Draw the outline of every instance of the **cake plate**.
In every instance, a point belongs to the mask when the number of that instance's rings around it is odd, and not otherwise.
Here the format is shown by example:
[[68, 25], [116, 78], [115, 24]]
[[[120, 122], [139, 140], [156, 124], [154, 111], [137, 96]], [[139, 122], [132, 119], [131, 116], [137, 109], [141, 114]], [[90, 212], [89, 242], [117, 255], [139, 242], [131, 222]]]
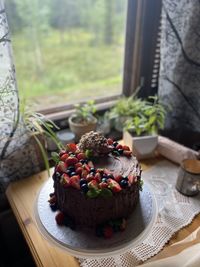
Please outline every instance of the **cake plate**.
[[47, 200], [49, 199], [49, 195], [53, 190], [53, 180], [49, 179], [44, 185], [40, 191], [35, 204], [35, 217], [39, 230], [45, 239], [67, 251], [74, 256], [82, 258], [94, 258], [107, 257], [122, 253], [136, 246], [146, 238], [151, 230], [157, 217], [157, 207], [156, 200], [152, 191], [151, 186], [146, 183], [143, 185], [143, 189], [140, 193], [139, 201], [136, 208], [127, 221], [127, 226], [125, 231], [116, 233], [109, 239], [100, 238], [95, 236], [94, 230], [86, 228], [78, 228], [74, 231], [67, 227], [57, 225], [55, 219], [56, 212], [52, 211]]

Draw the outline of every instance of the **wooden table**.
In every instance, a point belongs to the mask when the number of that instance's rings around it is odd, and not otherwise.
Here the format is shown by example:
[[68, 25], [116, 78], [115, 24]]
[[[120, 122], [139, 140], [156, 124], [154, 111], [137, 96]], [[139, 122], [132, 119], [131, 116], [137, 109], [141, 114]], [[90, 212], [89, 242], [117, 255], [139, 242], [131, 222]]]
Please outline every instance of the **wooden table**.
[[[53, 246], [46, 241], [42, 236], [38, 230], [34, 216], [34, 205], [37, 194], [44, 182], [48, 179], [48, 175], [46, 171], [30, 177], [10, 184], [7, 190], [6, 194], [16, 218], [32, 254], [37, 266], [46, 267], [78, 267], [79, 265], [78, 261], [72, 256], [60, 248]], [[195, 230], [200, 224], [200, 215], [198, 215], [193, 221], [190, 225], [179, 231], [170, 241], [165, 247], [163, 251], [156, 256], [156, 259], [166, 257], [165, 250], [167, 250], [170, 245], [183, 239]], [[149, 160], [143, 161], [141, 165], [143, 170], [147, 169], [160, 160], [158, 159]]]

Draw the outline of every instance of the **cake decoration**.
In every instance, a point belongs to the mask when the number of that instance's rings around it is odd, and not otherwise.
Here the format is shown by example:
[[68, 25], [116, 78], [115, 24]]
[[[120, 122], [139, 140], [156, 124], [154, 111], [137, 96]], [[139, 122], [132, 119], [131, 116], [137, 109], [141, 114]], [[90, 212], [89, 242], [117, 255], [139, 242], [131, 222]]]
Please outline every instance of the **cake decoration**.
[[[141, 169], [136, 159], [132, 154], [128, 146], [119, 144], [111, 139], [106, 139], [102, 134], [94, 132], [89, 132], [81, 137], [79, 144], [68, 144], [65, 150], [56, 155], [56, 160], [54, 152], [54, 158], [56, 162], [55, 170], [53, 176], [55, 192], [50, 195], [49, 203], [52, 210], [54, 211], [58, 208], [60, 211], [56, 216], [56, 221], [58, 225], [67, 225], [74, 229], [76, 224], [95, 228], [100, 230], [96, 230], [100, 236], [107, 238], [113, 235], [110, 233], [125, 228], [125, 220], [132, 211], [138, 200], [140, 191], [142, 186], [141, 179]], [[121, 221], [120, 226], [115, 223]]]

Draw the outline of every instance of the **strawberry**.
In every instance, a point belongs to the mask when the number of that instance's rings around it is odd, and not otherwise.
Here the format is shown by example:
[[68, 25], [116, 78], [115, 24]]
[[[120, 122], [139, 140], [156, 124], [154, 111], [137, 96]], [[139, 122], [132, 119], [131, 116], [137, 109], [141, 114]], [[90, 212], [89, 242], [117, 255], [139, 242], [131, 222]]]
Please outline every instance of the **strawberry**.
[[75, 164], [75, 168], [77, 169], [78, 167], [82, 167], [82, 163], [79, 162]]
[[59, 153], [60, 158], [64, 153], [65, 155], [66, 151], [65, 150], [61, 150]]
[[117, 182], [114, 180], [110, 178], [107, 180], [107, 181], [109, 188], [114, 192], [120, 192], [122, 189], [118, 182]]
[[109, 187], [107, 186], [109, 185], [105, 182], [103, 182], [99, 183], [100, 190], [101, 189]]
[[130, 151], [130, 148], [128, 146], [124, 145], [123, 144], [122, 149], [126, 151]]
[[56, 221], [58, 225], [63, 225], [64, 223], [64, 214], [61, 212], [57, 213], [57, 214], [55, 218]]
[[89, 173], [86, 177], [86, 181], [89, 182], [93, 180], [94, 178], [93, 174]]
[[57, 164], [56, 168], [56, 172], [62, 173], [66, 171], [67, 165], [65, 162], [61, 161]]
[[93, 189], [98, 190], [99, 188], [98, 184], [96, 180], [91, 180], [88, 184], [88, 188], [91, 189]]
[[89, 174], [90, 168], [86, 163], [85, 165], [84, 163], [83, 167]]
[[112, 145], [113, 144], [113, 140], [110, 138], [108, 138], [107, 141], [108, 145]]
[[129, 185], [130, 185], [137, 181], [137, 177], [133, 175], [129, 175], [128, 177]]
[[124, 150], [123, 153], [123, 155], [127, 157], [131, 157], [132, 153], [132, 151]]
[[81, 175], [82, 178], [86, 178], [88, 174], [88, 171], [84, 169], [83, 168]]
[[115, 181], [119, 183], [122, 179], [123, 178], [122, 175], [118, 175], [116, 176], [115, 177]]
[[113, 230], [111, 226], [108, 225], [104, 227], [103, 230], [103, 236], [106, 238], [111, 238], [113, 235]]
[[61, 177], [61, 183], [65, 188], [68, 187], [69, 187], [70, 183], [70, 178], [65, 172]]
[[85, 159], [86, 159], [86, 157], [85, 153], [81, 153], [83, 152], [80, 153], [76, 156], [78, 160]]
[[97, 172], [94, 177], [94, 178], [99, 184], [101, 181], [101, 174]]
[[54, 195], [51, 197], [50, 198], [48, 201], [51, 205], [52, 204], [56, 203], [56, 196]]
[[64, 162], [65, 162], [65, 160], [70, 156], [66, 153], [63, 153], [61, 157], [60, 155], [60, 160]]
[[76, 170], [76, 174], [77, 174], [81, 175], [82, 171], [82, 167], [78, 167]]
[[116, 149], [122, 149], [122, 145], [120, 144], [119, 143], [116, 147]]
[[75, 175], [70, 178], [70, 182], [69, 182], [71, 186], [79, 190], [80, 190], [80, 176], [79, 175]]
[[94, 168], [94, 165], [92, 161], [90, 161], [89, 160], [88, 165], [90, 168]]
[[74, 153], [77, 149], [77, 148], [76, 144], [72, 143], [66, 145], [66, 150], [69, 152], [70, 151]]
[[71, 157], [71, 156], [67, 158], [66, 161], [66, 162], [68, 166], [75, 165], [77, 162], [78, 164], [78, 159], [75, 157]]

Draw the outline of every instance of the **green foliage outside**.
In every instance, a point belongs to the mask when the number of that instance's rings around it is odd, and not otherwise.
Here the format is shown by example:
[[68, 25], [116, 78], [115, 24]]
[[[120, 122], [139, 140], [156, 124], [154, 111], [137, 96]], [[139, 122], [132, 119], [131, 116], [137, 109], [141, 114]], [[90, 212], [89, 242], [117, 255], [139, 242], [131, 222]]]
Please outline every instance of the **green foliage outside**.
[[18, 84], [20, 94], [30, 102], [35, 102], [38, 108], [46, 108], [53, 105], [64, 104], [90, 99], [96, 97], [103, 97], [115, 94], [121, 92], [123, 62], [124, 32], [126, 17], [126, 1], [120, 0], [53, 0], [7, 0], [6, 5], [11, 33]]

